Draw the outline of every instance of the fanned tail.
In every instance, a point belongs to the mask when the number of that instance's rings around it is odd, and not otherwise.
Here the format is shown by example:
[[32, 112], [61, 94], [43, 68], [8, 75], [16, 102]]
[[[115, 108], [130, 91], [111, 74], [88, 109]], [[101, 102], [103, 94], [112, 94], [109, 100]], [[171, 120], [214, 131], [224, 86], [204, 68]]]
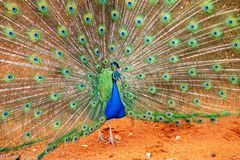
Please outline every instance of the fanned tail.
[[59, 1], [45, 0], [26, 0], [21, 2], [16, 0], [2, 0], [0, 4], [0, 107], [0, 128], [1, 132], [0, 141], [0, 151], [7, 151], [24, 147], [40, 141], [46, 141], [46, 149], [38, 155], [38, 159], [57, 148], [62, 143], [76, 141], [79, 137], [88, 135], [101, 126], [106, 120], [104, 113], [107, 101], [111, 95], [112, 81], [110, 65], [112, 61], [118, 62], [121, 68], [121, 82], [118, 86], [122, 101], [129, 116], [145, 120], [171, 122], [180, 123], [179, 119], [184, 119], [188, 122], [194, 121], [202, 122], [201, 118], [208, 117], [214, 122], [218, 116], [239, 115], [240, 111], [240, 68], [240, 7], [238, 1], [212, 0], [184, 1], [180, 0], [86, 0], [82, 1], [72, 0]]

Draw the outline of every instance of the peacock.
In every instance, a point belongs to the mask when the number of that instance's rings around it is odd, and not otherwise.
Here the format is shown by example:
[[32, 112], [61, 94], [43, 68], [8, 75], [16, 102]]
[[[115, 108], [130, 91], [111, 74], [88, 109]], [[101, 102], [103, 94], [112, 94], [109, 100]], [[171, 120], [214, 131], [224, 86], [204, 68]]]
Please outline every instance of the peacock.
[[[218, 117], [229, 116], [240, 116], [240, 0], [234, 0], [76, 0], [0, 0], [0, 7], [0, 132], [0, 153], [23, 148], [39, 142], [47, 142], [44, 150], [36, 155], [36, 159], [41, 159], [47, 154], [53, 151], [62, 144], [75, 141], [96, 131], [99, 133], [98, 139], [114, 145], [116, 141], [111, 131], [111, 119], [120, 118], [127, 116], [132, 120], [137, 119], [148, 121], [180, 124], [185, 123], [203, 123], [206, 119], [214, 123]], [[110, 132], [109, 138], [103, 137], [100, 128], [105, 122], [109, 122]]]

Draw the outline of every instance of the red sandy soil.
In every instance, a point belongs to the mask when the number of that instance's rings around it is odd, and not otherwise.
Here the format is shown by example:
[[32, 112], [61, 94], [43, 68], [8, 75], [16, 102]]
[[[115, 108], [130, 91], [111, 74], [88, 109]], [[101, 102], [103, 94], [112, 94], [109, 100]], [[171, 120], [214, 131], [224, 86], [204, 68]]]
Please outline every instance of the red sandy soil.
[[[184, 124], [177, 126], [173, 124], [146, 122], [138, 120], [134, 120], [134, 126], [130, 118], [124, 118], [112, 121], [113, 132], [115, 136], [119, 141], [114, 147], [111, 145], [104, 142], [97, 142], [97, 138], [98, 132], [96, 132], [87, 137], [79, 139], [76, 143], [72, 142], [61, 146], [56, 150], [45, 157], [44, 160], [149, 160], [226, 160], [240, 160], [240, 118], [221, 118], [215, 123], [206, 122], [199, 124], [194, 123], [190, 125]], [[3, 158], [5, 156], [0, 156], [0, 159], [8, 159], [12, 156], [20, 155], [21, 159], [28, 160], [35, 159], [35, 155], [41, 151], [43, 145], [39, 144], [11, 153], [6, 153], [8, 158]], [[101, 128], [105, 137], [108, 137], [108, 122]], [[152, 155], [149, 157], [146, 155], [148, 154]]]

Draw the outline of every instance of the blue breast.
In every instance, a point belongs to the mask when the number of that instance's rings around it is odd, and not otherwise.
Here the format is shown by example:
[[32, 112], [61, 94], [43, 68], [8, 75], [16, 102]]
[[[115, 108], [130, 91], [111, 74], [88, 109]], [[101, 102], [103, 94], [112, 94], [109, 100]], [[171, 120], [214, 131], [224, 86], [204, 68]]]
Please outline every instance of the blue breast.
[[120, 94], [118, 89], [116, 81], [120, 78], [120, 74], [119, 73], [115, 71], [113, 74], [113, 80], [112, 80], [113, 82], [112, 93], [110, 98], [107, 103], [105, 111], [105, 115], [107, 119], [107, 120], [115, 118], [121, 118], [125, 116], [125, 109], [123, 104], [121, 100]]

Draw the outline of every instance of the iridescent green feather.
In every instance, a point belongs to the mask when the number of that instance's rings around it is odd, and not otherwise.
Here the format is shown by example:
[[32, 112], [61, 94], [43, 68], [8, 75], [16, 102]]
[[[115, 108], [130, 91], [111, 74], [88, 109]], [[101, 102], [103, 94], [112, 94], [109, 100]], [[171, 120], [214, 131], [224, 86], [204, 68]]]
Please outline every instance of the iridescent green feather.
[[119, 11], [115, 9], [116, 10], [111, 10], [111, 17], [114, 22], [118, 21], [118, 20], [120, 16], [120, 15]]
[[89, 13], [87, 13], [83, 15], [83, 21], [85, 25], [91, 25], [93, 22], [93, 14]]
[[238, 27], [240, 23], [238, 19], [239, 18], [234, 17], [236, 16], [231, 15], [227, 17], [225, 21], [226, 25], [232, 28]]
[[108, 0], [98, 0], [98, 3], [103, 6], [106, 5], [107, 1]]
[[39, 57], [33, 54], [28, 57], [28, 58], [30, 62], [30, 63], [35, 64], [40, 64], [42, 61], [43, 60]]
[[223, 31], [219, 28], [213, 28], [211, 31], [211, 36], [216, 39], [222, 38], [223, 36]]
[[115, 52], [117, 47], [115, 42], [113, 42], [109, 44], [108, 47], [110, 53], [114, 53]]
[[200, 24], [196, 21], [192, 20], [194, 21], [190, 21], [187, 27], [188, 30], [192, 32], [195, 32], [199, 30], [200, 28]]
[[65, 53], [62, 51], [58, 49], [55, 49], [53, 50], [54, 56], [56, 59], [60, 59], [64, 57]]
[[99, 25], [98, 28], [98, 33], [101, 37], [102, 36], [106, 33], [106, 29], [105, 25]]
[[86, 84], [85, 84], [81, 82], [82, 83], [78, 83], [77, 82], [76, 87], [79, 91], [82, 91], [86, 89]]
[[161, 21], [163, 24], [167, 24], [171, 22], [172, 20], [172, 16], [171, 12], [164, 12], [166, 13], [162, 13], [161, 20]]
[[33, 42], [39, 42], [41, 40], [42, 36], [42, 34], [39, 30], [35, 29], [32, 29], [26, 32], [28, 36], [29, 40], [31, 40]]
[[148, 89], [148, 91], [152, 94], [156, 94], [157, 92], [157, 88], [154, 86], [150, 86]]
[[40, 83], [45, 81], [45, 76], [41, 74], [37, 73], [34, 77], [35, 81], [38, 81], [36, 82]]
[[51, 92], [50, 99], [53, 101], [57, 101], [61, 98], [61, 94], [57, 92], [53, 92], [52, 94]]
[[49, 7], [46, 0], [37, 0], [37, 8], [39, 12], [45, 15], [49, 13]]
[[68, 34], [68, 30], [65, 26], [61, 25], [58, 25], [57, 28], [57, 32], [60, 37], [67, 37], [69, 33]]
[[4, 6], [8, 11], [9, 14], [15, 15], [19, 15], [20, 13], [20, 9], [16, 3], [5, 1], [7, 0], [3, 0], [2, 2]]
[[145, 18], [144, 14], [140, 14], [136, 16], [135, 19], [135, 25], [136, 27], [140, 27], [144, 25], [145, 19]]
[[159, 0], [148, 0], [148, 3], [152, 5], [153, 5], [159, 2]]
[[75, 1], [73, 0], [68, 0], [66, 6], [66, 10], [69, 15], [74, 15], [77, 11], [77, 5]]
[[213, 14], [215, 12], [215, 8], [214, 1], [212, 0], [208, 0], [204, 2], [203, 2], [201, 6], [202, 11], [205, 13], [209, 14]]
[[15, 31], [12, 27], [4, 26], [3, 25], [2, 29], [5, 35], [10, 39], [15, 39], [17, 37], [17, 33]]
[[153, 38], [155, 38], [151, 35], [147, 35], [144, 39], [144, 41], [145, 45], [149, 45], [153, 42]]
[[78, 42], [82, 45], [85, 46], [87, 44], [87, 40], [85, 35], [83, 34], [79, 34], [77, 40], [78, 38]]
[[121, 28], [120, 26], [119, 33], [119, 37], [122, 39], [126, 39], [128, 36], [128, 32], [126, 28], [126, 26], [122, 26]]
[[181, 40], [177, 38], [174, 38], [169, 41], [169, 46], [174, 47], [178, 47], [181, 41]]
[[101, 98], [101, 99], [105, 104], [109, 98], [110, 98], [112, 89], [112, 71], [109, 67], [108, 69], [103, 69], [99, 75], [98, 76], [98, 88]]
[[167, 5], [171, 5], [175, 4], [178, 0], [164, 0], [164, 3]]
[[131, 45], [127, 45], [124, 51], [125, 56], [127, 56], [131, 55], [131, 54], [133, 51], [133, 46]]
[[15, 77], [14, 74], [10, 73], [6, 73], [8, 74], [4, 75], [2, 79], [4, 80], [2, 81], [9, 82], [13, 81]]
[[125, 0], [125, 3], [128, 9], [133, 9], [135, 6], [137, 2], [137, 0]]
[[170, 73], [166, 72], [161, 75], [163, 76], [161, 76], [164, 81], [169, 81], [172, 77], [172, 75]]
[[233, 49], [239, 52], [240, 50], [240, 38], [237, 38], [233, 40], [231, 45]]
[[64, 77], [70, 77], [72, 73], [71, 69], [70, 69], [66, 67], [62, 68], [61, 67], [60, 71]]

